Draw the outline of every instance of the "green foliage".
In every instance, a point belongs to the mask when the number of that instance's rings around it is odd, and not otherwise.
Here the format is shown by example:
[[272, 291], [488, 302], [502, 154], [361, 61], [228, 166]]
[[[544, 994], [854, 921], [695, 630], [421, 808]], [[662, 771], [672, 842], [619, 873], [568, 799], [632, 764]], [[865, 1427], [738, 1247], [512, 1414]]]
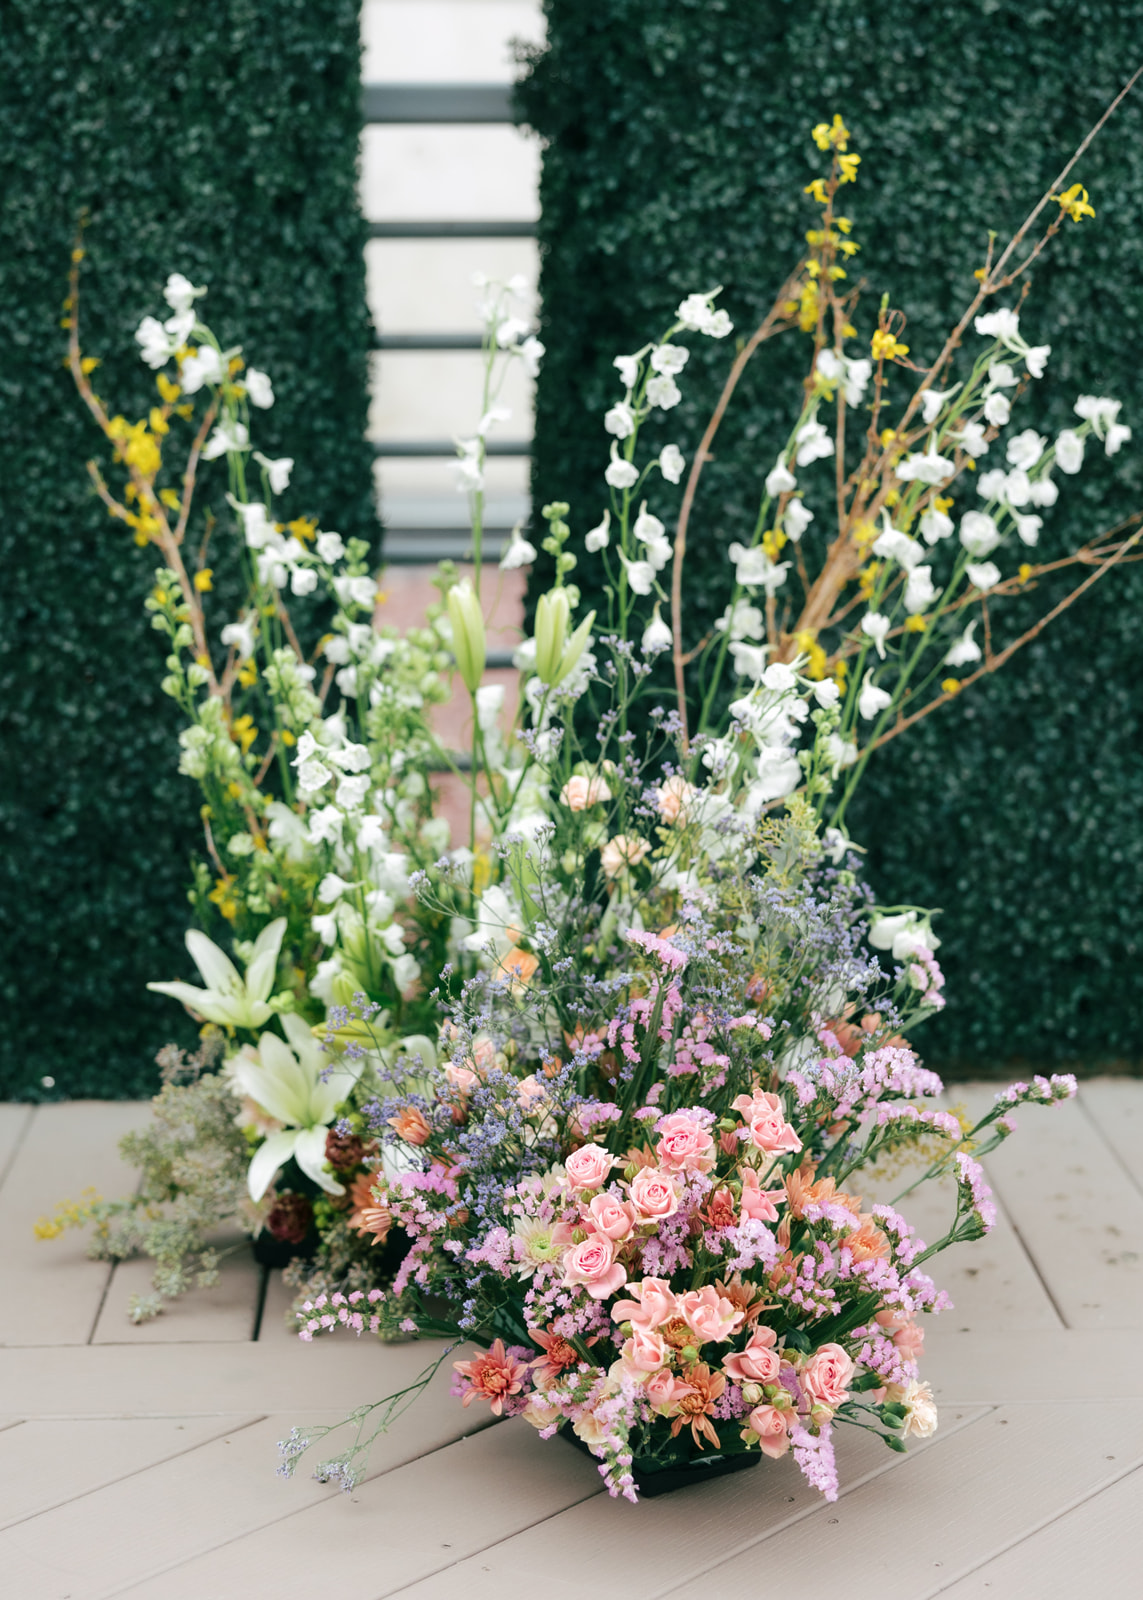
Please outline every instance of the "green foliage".
[[[859, 181], [845, 196], [862, 249], [854, 270], [870, 282], [857, 325], [867, 341], [882, 290], [909, 315], [905, 338], [923, 364], [966, 302], [991, 229], [1015, 228], [1136, 65], [1143, 3], [1022, 4], [1015, 0], [963, 0], [930, 6], [765, 0], [546, 0], [549, 45], [520, 91], [523, 112], [546, 141], [540, 229], [545, 356], [537, 400], [533, 503], [568, 499], [584, 606], [600, 605], [600, 564], [581, 549], [605, 502], [603, 411], [620, 395], [611, 360], [653, 338], [685, 294], [721, 283], [737, 334], [693, 349], [681, 405], [647, 425], [654, 448], [673, 439], [691, 456], [741, 335], [755, 327], [797, 257], [816, 210], [801, 188], [822, 166], [808, 129], [841, 110], [863, 157]], [[950, 1004], [920, 1041], [935, 1063], [988, 1072], [1001, 1060], [1139, 1058], [1134, 996], [1143, 859], [1141, 693], [1143, 572], [1136, 566], [1107, 578], [996, 678], [909, 732], [875, 759], [847, 822], [869, 849], [870, 879], [886, 901], [938, 905]], [[1137, 439], [1122, 455], [1068, 482], [1040, 545], [1049, 554], [1094, 535], [1143, 503], [1143, 379], [1139, 363], [1143, 309], [1132, 244], [1143, 227], [1143, 98], [1137, 90], [1076, 170], [1095, 202], [1097, 219], [1066, 228], [1035, 275], [1022, 316], [1029, 335], [1054, 347], [1046, 378], [1017, 415], [1043, 432], [1068, 424], [1077, 392], [1118, 396]], [[795, 414], [809, 341], [792, 333], [748, 369], [706, 470], [691, 525], [685, 590], [687, 642], [696, 643], [725, 602], [725, 547], [752, 527], [760, 484]], [[651, 507], [672, 528], [679, 494], [662, 488]], [[548, 587], [552, 567], [539, 562], [532, 593]]]
[[[0, 622], [0, 894], [5, 1047], [0, 1058], [0, 1095], [39, 1096], [42, 1075], [54, 1076], [57, 1094], [133, 1095], [155, 1087], [154, 1052], [180, 1025], [169, 1000], [145, 993], [148, 979], [192, 976], [182, 942], [192, 853], [199, 848], [196, 786], [177, 774], [179, 712], [160, 691], [163, 645], [141, 610], [157, 562], [94, 499], [83, 461], [108, 456], [61, 363], [67, 337], [59, 321], [78, 214], [88, 209], [81, 328], [85, 352], [105, 358], [92, 379], [111, 407], [138, 418], [156, 401], [154, 376], [137, 357], [133, 334], [143, 314], [165, 315], [161, 287], [173, 269], [210, 286], [203, 310], [222, 336], [273, 377], [278, 403], [258, 418], [258, 441], [267, 454], [297, 458], [287, 515], [321, 515], [322, 525], [375, 541], [370, 454], [364, 441], [370, 332], [364, 300], [363, 229], [355, 192], [360, 116], [358, 5], [352, 0], [81, 0], [10, 0], [0, 43], [5, 89], [0, 110], [0, 290], [8, 340], [0, 384], [0, 436], [4, 441]], [[224, 517], [225, 462], [206, 467], [195, 542], [207, 507]], [[237, 592], [223, 562], [214, 576], [220, 599]]]

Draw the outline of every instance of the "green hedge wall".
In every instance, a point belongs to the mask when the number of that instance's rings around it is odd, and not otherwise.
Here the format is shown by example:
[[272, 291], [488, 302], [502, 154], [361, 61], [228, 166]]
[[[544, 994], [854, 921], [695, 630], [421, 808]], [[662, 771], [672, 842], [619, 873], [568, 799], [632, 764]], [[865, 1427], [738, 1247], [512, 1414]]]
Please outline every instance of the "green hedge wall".
[[[94, 501], [83, 462], [108, 455], [62, 367], [61, 307], [78, 213], [89, 208], [82, 315], [84, 349], [104, 359], [93, 380], [112, 407], [137, 418], [155, 401], [154, 376], [137, 357], [132, 334], [143, 314], [162, 312], [161, 287], [172, 269], [210, 286], [203, 315], [274, 379], [277, 405], [258, 416], [258, 442], [267, 453], [297, 458], [287, 505], [352, 535], [375, 534], [370, 455], [364, 441], [370, 332], [364, 298], [363, 232], [355, 190], [361, 107], [357, 0], [5, 0], [0, 46], [0, 299], [5, 311], [5, 358], [0, 367], [0, 766], [0, 993], [3, 1003], [0, 1096], [133, 1095], [153, 1089], [155, 1049], [187, 1024], [168, 1000], [145, 993], [147, 980], [193, 974], [182, 946], [190, 856], [198, 848], [197, 789], [177, 774], [176, 715], [158, 689], [163, 653], [140, 607], [157, 561]], [[224, 514], [225, 463], [208, 475], [203, 503]]]
[[[720, 283], [737, 329], [747, 333], [771, 300], [815, 214], [801, 187], [821, 170], [808, 128], [841, 110], [863, 156], [859, 184], [846, 195], [866, 277], [865, 337], [882, 288], [909, 313], [908, 342], [922, 359], [966, 302], [989, 229], [1016, 226], [1138, 62], [1143, 16], [1141, 0], [947, 0], [922, 7], [904, 0], [596, 0], [546, 0], [549, 44], [520, 90], [521, 112], [545, 140], [540, 231], [546, 358], [537, 394], [534, 500], [568, 499], [580, 534], [602, 510], [603, 412], [617, 393], [612, 356], [639, 347], [687, 292]], [[1143, 571], [1137, 566], [1108, 579], [998, 677], [902, 738], [874, 763], [849, 824], [868, 846], [871, 880], [886, 901], [938, 905], [950, 1005], [928, 1030], [926, 1052], [945, 1066], [983, 1072], [1010, 1061], [1138, 1062], [1143, 1056], [1135, 996], [1143, 896]], [[1143, 227], [1143, 89], [1124, 106], [1075, 174], [1090, 187], [1098, 218], [1064, 233], [1035, 280], [1024, 323], [1054, 349], [1046, 381], [1020, 415], [1041, 428], [1062, 426], [1078, 391], [1120, 396], [1137, 440], [1113, 464], [1101, 462], [1068, 484], [1041, 547], [1096, 532], [1143, 502], [1143, 293], [1136, 258]], [[760, 480], [788, 429], [807, 349], [795, 334], [755, 367], [737, 396], [700, 489], [686, 588], [692, 639], [709, 624], [725, 580], [724, 547], [752, 524]], [[691, 355], [682, 404], [654, 427], [692, 451], [732, 354], [733, 339]], [[584, 557], [578, 575], [589, 593], [599, 565]], [[659, 489], [653, 507], [664, 519], [673, 502]]]

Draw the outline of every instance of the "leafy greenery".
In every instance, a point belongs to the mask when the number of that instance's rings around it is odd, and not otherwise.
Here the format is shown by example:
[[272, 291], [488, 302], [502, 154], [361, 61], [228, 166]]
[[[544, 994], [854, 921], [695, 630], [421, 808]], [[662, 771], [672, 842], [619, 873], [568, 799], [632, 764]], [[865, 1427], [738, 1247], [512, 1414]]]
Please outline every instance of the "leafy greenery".
[[[569, 500], [585, 606], [600, 603], [600, 564], [581, 549], [605, 502], [603, 413], [618, 396], [612, 357], [635, 349], [687, 293], [720, 284], [738, 334], [748, 335], [797, 257], [815, 210], [801, 189], [818, 171], [809, 127], [842, 111], [862, 153], [861, 175], [846, 204], [863, 247], [855, 269], [870, 282], [859, 330], [867, 339], [881, 291], [908, 314], [907, 342], [924, 363], [967, 300], [992, 227], [1004, 235], [1020, 222], [1135, 67], [1143, 4], [963, 0], [921, 8], [903, 2], [796, 5], [790, 0], [546, 0], [548, 42], [519, 93], [523, 113], [545, 141], [540, 230], [545, 357], [537, 398], [534, 503]], [[870, 878], [882, 898], [938, 906], [950, 1004], [922, 1040], [933, 1061], [979, 1073], [1011, 1059], [1139, 1059], [1132, 991], [1140, 947], [1135, 908], [1143, 891], [1141, 688], [1143, 572], [1137, 565], [1107, 579], [994, 679], [913, 730], [876, 759], [846, 820], [869, 849]], [[1143, 226], [1143, 99], [1136, 92], [1077, 169], [1097, 208], [1095, 221], [1065, 232], [1036, 271], [1022, 318], [1028, 332], [1054, 348], [1033, 420], [1042, 428], [1067, 426], [1077, 393], [1114, 394], [1143, 438], [1143, 383], [1138, 358], [1143, 309], [1131, 242]], [[787, 335], [748, 368], [705, 474], [688, 537], [687, 640], [697, 642], [722, 606], [726, 546], [751, 530], [760, 483], [788, 429], [806, 356], [799, 334]], [[1143, 457], [1136, 446], [1085, 474], [1045, 519], [1043, 552], [1097, 533], [1143, 503]], [[692, 454], [731, 360], [733, 339], [694, 351], [681, 404], [647, 426]], [[677, 502], [660, 493], [653, 508], [672, 532]], [[548, 587], [551, 568], [538, 562], [532, 594]]]
[[[156, 1087], [153, 1055], [173, 1030], [170, 1002], [144, 991], [148, 979], [191, 975], [182, 941], [192, 854], [200, 848], [194, 785], [177, 774], [178, 709], [159, 691], [163, 647], [141, 610], [157, 563], [97, 503], [83, 461], [107, 456], [62, 364], [69, 253], [85, 208], [84, 350], [106, 358], [93, 381], [132, 417], [156, 403], [154, 376], [135, 354], [134, 331], [144, 314], [166, 314], [160, 290], [174, 269], [211, 288], [205, 310], [224, 338], [247, 338], [246, 357], [272, 375], [278, 402], [259, 422], [263, 448], [298, 461], [286, 504], [290, 516], [321, 514], [323, 525], [376, 542], [369, 450], [364, 440], [370, 331], [364, 299], [363, 227], [355, 191], [360, 122], [359, 9], [353, 0], [163, 0], [11, 0], [0, 45], [6, 87], [0, 111], [0, 295], [6, 308], [7, 354], [0, 380], [0, 428], [5, 444], [0, 597], [0, 900], [5, 906], [0, 967], [7, 1044], [0, 1060], [0, 1095], [134, 1095]], [[201, 506], [226, 517], [224, 464], [207, 471]], [[213, 581], [224, 592], [238, 581], [221, 560]]]

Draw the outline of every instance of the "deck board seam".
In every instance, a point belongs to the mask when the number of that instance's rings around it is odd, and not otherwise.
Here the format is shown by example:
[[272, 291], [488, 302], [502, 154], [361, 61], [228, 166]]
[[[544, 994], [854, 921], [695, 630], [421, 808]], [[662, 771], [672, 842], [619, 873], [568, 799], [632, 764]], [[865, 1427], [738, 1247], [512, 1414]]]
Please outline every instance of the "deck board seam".
[[1018, 1245], [1040, 1285], [1061, 1328], [1071, 1330], [1072, 1326], [1064, 1316], [1062, 1308], [1041, 1267], [1024, 1236], [1012, 1210], [1004, 1198], [1003, 1192], [992, 1173], [985, 1165], [994, 1200], [1002, 1217], [1007, 1223]]
[[940, 1582], [937, 1587], [925, 1591], [915, 1600], [935, 1600], [988, 1564], [1018, 1547], [1134, 1474], [1143, 1470], [1143, 1455], [1121, 1470], [1105, 1479], [1060, 1507], [1055, 1508], [1050, 1514], [1006, 1543], [988, 1552], [970, 1566], [961, 1569]]
[[1076, 1096], [1076, 1102], [1090, 1127], [1101, 1145], [1125, 1176], [1130, 1184], [1138, 1193], [1143, 1194], [1143, 1184], [1136, 1175], [1126, 1164], [1116, 1148], [1111, 1144], [1098, 1121], [1091, 1113], [1085, 1103], [1082, 1094]]
[[31, 1105], [27, 1110], [21, 1129], [13, 1145], [8, 1158], [0, 1169], [0, 1190], [2, 1190], [14, 1166], [26, 1140], [36, 1114], [37, 1107]]

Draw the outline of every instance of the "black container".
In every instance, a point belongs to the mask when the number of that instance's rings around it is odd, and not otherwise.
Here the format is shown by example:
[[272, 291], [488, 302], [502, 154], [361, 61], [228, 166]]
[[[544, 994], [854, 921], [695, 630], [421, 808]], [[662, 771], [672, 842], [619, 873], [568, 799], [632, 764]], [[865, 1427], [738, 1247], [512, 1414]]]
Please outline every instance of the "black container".
[[[631, 1470], [640, 1498], [654, 1498], [686, 1487], [757, 1466], [762, 1458], [761, 1452], [743, 1452], [724, 1455], [710, 1454], [705, 1456], [697, 1453], [689, 1459], [668, 1465], [646, 1458], [634, 1458]], [[560, 1429], [560, 1436], [594, 1461], [598, 1461], [589, 1448], [570, 1428]]]

